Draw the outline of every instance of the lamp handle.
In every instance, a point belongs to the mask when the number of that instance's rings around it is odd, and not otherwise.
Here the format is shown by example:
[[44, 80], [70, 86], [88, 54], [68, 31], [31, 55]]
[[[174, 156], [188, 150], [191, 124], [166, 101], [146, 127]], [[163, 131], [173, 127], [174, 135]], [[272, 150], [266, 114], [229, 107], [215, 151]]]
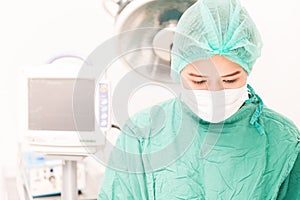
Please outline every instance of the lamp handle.
[[78, 59], [82, 61], [84, 61], [82, 62], [89, 65], [89, 64], [84, 57], [79, 55], [65, 54], [61, 54], [59, 55], [54, 56], [47, 61], [48, 64], [51, 64], [60, 59], [67, 58], [73, 58]]

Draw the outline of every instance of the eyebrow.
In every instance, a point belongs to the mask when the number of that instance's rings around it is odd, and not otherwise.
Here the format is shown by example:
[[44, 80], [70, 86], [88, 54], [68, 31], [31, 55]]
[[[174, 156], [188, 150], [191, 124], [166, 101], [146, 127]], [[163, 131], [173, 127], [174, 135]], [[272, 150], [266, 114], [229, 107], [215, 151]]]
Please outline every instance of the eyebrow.
[[[197, 74], [193, 73], [189, 73], [190, 76], [198, 77], [203, 78], [207, 78], [208, 76]], [[236, 72], [222, 76], [223, 77], [228, 77], [240, 74], [242, 72], [240, 71], [236, 71]]]
[[189, 73], [190, 76], [198, 77], [207, 78], [208, 76], [201, 75], [199, 74]]
[[227, 75], [221, 76], [224, 77], [228, 77], [240, 74], [241, 72], [242, 71], [237, 71], [235, 72]]

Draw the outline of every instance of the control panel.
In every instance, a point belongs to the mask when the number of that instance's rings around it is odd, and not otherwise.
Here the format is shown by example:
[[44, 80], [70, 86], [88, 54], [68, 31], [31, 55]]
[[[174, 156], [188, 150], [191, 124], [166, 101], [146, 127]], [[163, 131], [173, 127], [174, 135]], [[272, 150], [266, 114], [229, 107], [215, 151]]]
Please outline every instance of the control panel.
[[111, 127], [110, 106], [111, 108], [110, 101], [110, 87], [109, 82], [100, 82], [99, 85], [99, 123], [100, 129], [104, 131], [108, 131]]

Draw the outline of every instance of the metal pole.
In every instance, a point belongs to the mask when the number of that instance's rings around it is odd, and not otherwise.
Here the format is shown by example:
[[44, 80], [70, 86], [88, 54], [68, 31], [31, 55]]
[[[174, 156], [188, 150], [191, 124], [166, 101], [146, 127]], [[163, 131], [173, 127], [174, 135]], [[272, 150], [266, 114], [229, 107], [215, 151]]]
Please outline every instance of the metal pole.
[[78, 199], [77, 176], [77, 161], [65, 160], [63, 163], [63, 172], [62, 188], [61, 199], [64, 200], [76, 200]]

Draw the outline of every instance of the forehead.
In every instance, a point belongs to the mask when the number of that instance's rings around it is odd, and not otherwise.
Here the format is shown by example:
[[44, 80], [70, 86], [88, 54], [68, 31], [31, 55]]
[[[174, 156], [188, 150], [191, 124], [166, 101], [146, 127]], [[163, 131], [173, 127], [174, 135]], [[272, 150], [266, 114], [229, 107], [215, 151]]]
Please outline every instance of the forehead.
[[223, 76], [244, 69], [239, 65], [222, 56], [214, 56], [209, 59], [205, 60], [199, 60], [187, 65], [185, 70], [189, 73], [200, 74], [198, 75], [209, 76]]

